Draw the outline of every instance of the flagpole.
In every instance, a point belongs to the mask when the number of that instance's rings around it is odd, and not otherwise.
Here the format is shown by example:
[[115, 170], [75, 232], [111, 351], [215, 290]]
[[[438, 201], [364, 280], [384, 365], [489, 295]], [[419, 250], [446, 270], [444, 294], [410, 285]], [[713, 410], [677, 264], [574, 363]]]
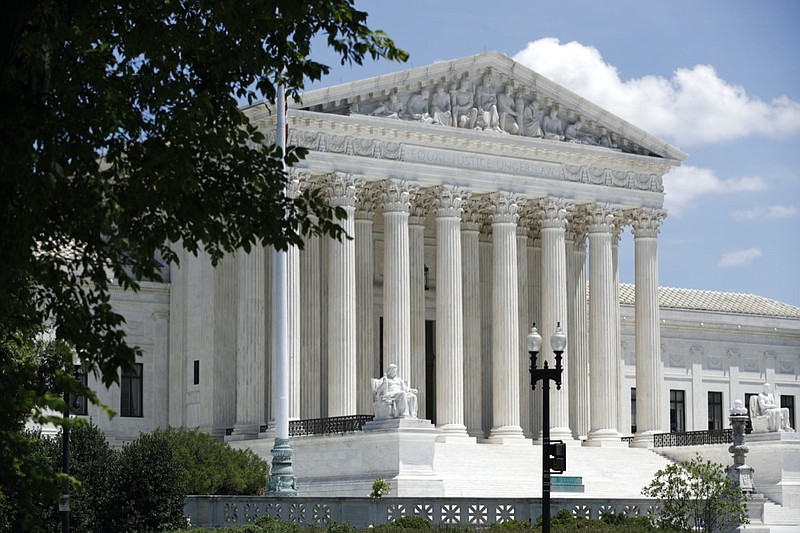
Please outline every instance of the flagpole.
[[[273, 312], [274, 358], [273, 370], [277, 377], [272, 399], [275, 407], [275, 441], [271, 452], [273, 457], [272, 466], [267, 486], [267, 495], [277, 497], [297, 496], [298, 492], [292, 466], [292, 449], [289, 439], [289, 364], [288, 341], [288, 300], [287, 251], [275, 249], [274, 308]], [[284, 174], [287, 170], [284, 157], [286, 149], [288, 123], [286, 117], [287, 109], [284, 86], [280, 83], [277, 88], [276, 117], [276, 145], [280, 148]]]

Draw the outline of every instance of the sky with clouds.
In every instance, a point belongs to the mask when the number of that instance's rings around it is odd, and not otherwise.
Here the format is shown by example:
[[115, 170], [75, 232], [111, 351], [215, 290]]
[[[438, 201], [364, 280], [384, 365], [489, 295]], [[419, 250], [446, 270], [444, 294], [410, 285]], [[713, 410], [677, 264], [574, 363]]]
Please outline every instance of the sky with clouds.
[[[330, 75], [312, 89], [494, 50], [502, 53], [689, 154], [681, 166], [664, 177], [667, 217], [659, 240], [660, 284], [666, 286], [754, 294], [800, 306], [800, 33], [800, 2], [793, 0], [671, 0], [542, 1], [534, 0], [500, 0], [496, 2], [457, 0], [387, 2], [382, 0], [355, 1], [358, 8], [369, 12], [369, 27], [383, 30], [411, 55], [408, 65], [375, 61], [362, 66], [335, 66]], [[620, 248], [620, 280], [633, 282], [633, 239], [628, 230]], [[320, 46], [314, 57], [334, 59]]]

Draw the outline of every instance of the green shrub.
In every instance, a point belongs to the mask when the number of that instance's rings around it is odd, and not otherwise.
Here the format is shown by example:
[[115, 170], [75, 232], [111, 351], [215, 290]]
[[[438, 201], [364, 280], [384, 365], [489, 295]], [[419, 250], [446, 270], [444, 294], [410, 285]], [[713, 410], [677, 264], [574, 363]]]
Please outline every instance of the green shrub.
[[527, 522], [517, 521], [515, 520], [505, 521], [506, 522], [492, 524], [489, 528], [489, 531], [497, 533], [524, 533], [531, 532], [535, 530], [534, 526]]
[[432, 528], [432, 523], [427, 519], [420, 516], [403, 516], [393, 521], [391, 525], [406, 529], [415, 529], [426, 530]]
[[179, 463], [175, 460], [172, 446], [169, 440], [160, 432], [144, 434], [121, 450], [113, 462], [112, 476], [113, 482], [107, 510], [108, 525], [105, 531], [118, 531], [155, 532], [185, 527], [186, 523], [183, 514], [183, 509], [186, 493], [183, 483], [184, 473]]
[[657, 498], [662, 505], [657, 520], [658, 526], [679, 531], [690, 531], [697, 530], [711, 532], [723, 529], [736, 529], [739, 525], [749, 523], [747, 512], [742, 491], [732, 483], [723, 466], [703, 459], [698, 454], [694, 459], [669, 465], [663, 470], [659, 470], [649, 485], [642, 489], [644, 495]]
[[192, 430], [170, 428], [156, 431], [169, 441], [173, 446], [176, 460], [184, 471], [183, 481], [188, 494], [239, 495], [253, 495], [262, 494], [266, 485], [269, 464], [250, 450], [237, 450], [207, 434]]
[[280, 520], [267, 515], [259, 517], [253, 522], [258, 528], [258, 532], [279, 533], [299, 533], [304, 530], [299, 524]]

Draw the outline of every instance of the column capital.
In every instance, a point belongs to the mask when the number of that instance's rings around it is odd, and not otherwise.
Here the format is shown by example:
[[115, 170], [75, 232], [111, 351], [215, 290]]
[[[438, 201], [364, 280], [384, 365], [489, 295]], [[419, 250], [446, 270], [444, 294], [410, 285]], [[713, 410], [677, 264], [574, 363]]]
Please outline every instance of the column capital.
[[357, 188], [365, 183], [365, 180], [356, 177], [351, 173], [339, 172], [335, 172], [328, 175], [326, 182], [331, 205], [335, 207], [350, 207], [355, 208], [357, 199], [356, 192]]
[[471, 196], [462, 200], [462, 230], [473, 231], [480, 231], [485, 220], [485, 216], [483, 212], [483, 198]]
[[411, 209], [411, 195], [419, 190], [419, 186], [408, 181], [395, 179], [389, 179], [381, 182], [382, 187], [384, 212], [397, 212], [410, 213]]
[[446, 185], [440, 185], [434, 191], [434, 202], [436, 218], [461, 218], [463, 210], [462, 206], [465, 199], [469, 198], [470, 192], [463, 188]]
[[525, 203], [527, 199], [523, 196], [518, 194], [502, 191], [493, 192], [488, 195], [488, 204], [487, 206], [491, 222], [493, 224], [511, 223], [516, 224], [519, 218], [518, 211], [521, 205]]
[[660, 227], [667, 215], [666, 211], [661, 209], [645, 208], [631, 210], [630, 214], [632, 227], [632, 232], [635, 238], [655, 238], [660, 231]]
[[565, 199], [561, 198], [548, 197], [541, 200], [539, 204], [539, 211], [541, 216], [542, 226], [543, 229], [547, 228], [566, 229], [567, 221], [567, 216], [570, 210], [574, 208], [574, 203]]
[[357, 192], [355, 219], [372, 221], [374, 218], [376, 208], [380, 202], [379, 193], [376, 186], [367, 183], [360, 187]]
[[614, 229], [614, 221], [620, 212], [619, 208], [611, 204], [605, 203], [597, 203], [587, 206], [588, 228], [588, 233], [612, 233]]

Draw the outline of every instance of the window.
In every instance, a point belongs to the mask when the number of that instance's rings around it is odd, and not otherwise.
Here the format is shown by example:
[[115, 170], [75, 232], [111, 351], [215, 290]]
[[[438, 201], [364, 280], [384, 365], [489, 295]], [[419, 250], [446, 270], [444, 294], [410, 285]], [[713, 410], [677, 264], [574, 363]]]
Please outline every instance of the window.
[[631, 424], [631, 433], [635, 434], [637, 430], [636, 419], [636, 387], [631, 388], [630, 397], [630, 402]]
[[143, 417], [143, 386], [142, 371], [143, 365], [140, 363], [136, 363], [132, 371], [123, 371], [121, 378], [121, 391], [120, 416], [125, 417]]
[[723, 412], [722, 405], [723, 401], [722, 392], [714, 391], [708, 391], [708, 430], [721, 430], [723, 422]]
[[195, 385], [199, 385], [200, 383], [200, 361], [198, 360], [194, 360], [193, 365], [193, 384]]
[[685, 390], [670, 390], [670, 431], [674, 433], [681, 433], [685, 432]]
[[780, 403], [782, 408], [787, 408], [789, 412], [789, 424], [792, 428], [796, 428], [795, 423], [795, 407], [794, 396], [786, 396], [780, 395]]
[[[88, 405], [87, 398], [83, 396], [73, 396], [71, 399], [73, 414], [80, 416], [84, 416], [88, 415]], [[76, 377], [83, 386], [87, 386], [88, 382], [88, 374], [77, 372]]]

